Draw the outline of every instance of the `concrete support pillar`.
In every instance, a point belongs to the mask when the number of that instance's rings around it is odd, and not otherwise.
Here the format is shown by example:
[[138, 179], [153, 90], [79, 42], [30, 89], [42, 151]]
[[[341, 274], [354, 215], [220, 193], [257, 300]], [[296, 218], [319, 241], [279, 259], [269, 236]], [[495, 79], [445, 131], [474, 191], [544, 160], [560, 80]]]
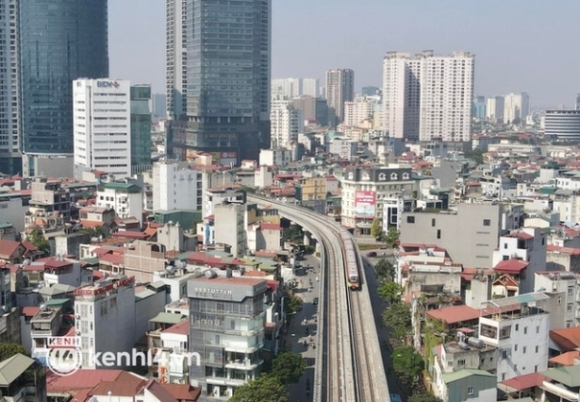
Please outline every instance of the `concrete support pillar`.
[[309, 246], [311, 243], [312, 234], [310, 232], [304, 231], [303, 232], [304, 236], [303, 238], [303, 242], [304, 246]]

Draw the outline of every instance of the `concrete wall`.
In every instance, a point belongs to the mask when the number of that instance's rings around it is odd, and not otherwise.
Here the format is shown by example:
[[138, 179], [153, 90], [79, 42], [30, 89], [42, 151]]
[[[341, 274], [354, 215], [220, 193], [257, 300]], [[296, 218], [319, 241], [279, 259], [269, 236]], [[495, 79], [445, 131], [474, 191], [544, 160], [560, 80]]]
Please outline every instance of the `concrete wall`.
[[411, 212], [403, 213], [401, 225], [401, 243], [410, 243], [433, 244], [446, 249], [454, 262], [462, 264], [466, 267], [485, 268], [492, 268], [492, 260], [493, 252], [498, 245], [501, 223], [500, 206], [487, 204], [459, 204], [457, 214], [444, 212], [435, 213], [423, 212]]

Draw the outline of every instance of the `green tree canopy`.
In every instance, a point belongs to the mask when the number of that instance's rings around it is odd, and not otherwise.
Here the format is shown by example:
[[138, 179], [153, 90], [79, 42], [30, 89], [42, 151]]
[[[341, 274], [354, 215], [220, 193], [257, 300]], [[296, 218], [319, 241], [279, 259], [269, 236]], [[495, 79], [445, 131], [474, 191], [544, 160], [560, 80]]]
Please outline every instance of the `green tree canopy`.
[[279, 382], [279, 380], [275, 376], [264, 374], [257, 379], [235, 389], [233, 397], [228, 401], [233, 402], [287, 402], [287, 390], [285, 386]]
[[402, 346], [395, 348], [392, 354], [393, 369], [401, 381], [403, 383], [408, 386], [412, 386], [416, 384], [418, 377], [424, 368], [425, 366], [422, 356], [411, 346]]
[[409, 305], [405, 303], [396, 303], [389, 306], [383, 313], [383, 321], [386, 326], [392, 329], [391, 336], [399, 340], [404, 340], [406, 336], [410, 333], [412, 329], [411, 311]]
[[279, 382], [286, 385], [290, 384], [297, 383], [306, 368], [306, 363], [300, 354], [289, 352], [284, 352], [276, 356], [273, 361], [271, 374], [278, 378]]
[[0, 361], [3, 361], [19, 353], [24, 355], [29, 356], [29, 354], [24, 347], [19, 344], [15, 343], [7, 342], [2, 342], [0, 345]]
[[295, 295], [289, 295], [285, 300], [285, 307], [288, 313], [294, 313], [298, 311], [302, 308], [303, 300], [299, 297]]
[[395, 248], [396, 244], [400, 237], [400, 232], [394, 227], [390, 227], [387, 232], [383, 239], [387, 247], [391, 249]]
[[372, 223], [371, 230], [371, 236], [375, 237], [376, 238], [382, 236], [383, 232], [382, 226], [382, 222], [377, 218], [375, 218]]
[[443, 402], [441, 399], [434, 396], [430, 394], [424, 393], [417, 393], [413, 395], [408, 399], [408, 402]]
[[398, 283], [394, 282], [386, 282], [379, 287], [377, 291], [380, 296], [391, 304], [397, 303], [401, 301], [401, 296], [403, 289]]
[[395, 279], [394, 278], [395, 270], [393, 264], [388, 261], [384, 256], [375, 265], [375, 271], [380, 280], [387, 280], [391, 281]]
[[50, 255], [50, 245], [48, 241], [44, 236], [43, 234], [36, 231], [33, 231], [27, 236], [26, 240], [32, 242], [34, 246], [35, 246], [37, 250], [42, 252], [46, 255]]
[[93, 238], [97, 238], [104, 234], [103, 233], [102, 226], [94, 226], [96, 227], [92, 227], [82, 228], [80, 232], [85, 233], [89, 235], [89, 237]]

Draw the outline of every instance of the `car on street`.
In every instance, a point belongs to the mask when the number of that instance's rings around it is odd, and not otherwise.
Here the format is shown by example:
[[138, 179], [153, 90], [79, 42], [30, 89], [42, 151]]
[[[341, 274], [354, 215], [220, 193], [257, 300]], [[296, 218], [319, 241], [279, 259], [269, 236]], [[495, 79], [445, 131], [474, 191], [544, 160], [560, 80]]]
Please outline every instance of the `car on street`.
[[368, 258], [373, 258], [377, 256], [377, 253], [373, 251], [372, 251], [366, 254], [367, 259]]
[[313, 303], [314, 305], [318, 305], [318, 302], [319, 300], [317, 296], [315, 299], [314, 297]]

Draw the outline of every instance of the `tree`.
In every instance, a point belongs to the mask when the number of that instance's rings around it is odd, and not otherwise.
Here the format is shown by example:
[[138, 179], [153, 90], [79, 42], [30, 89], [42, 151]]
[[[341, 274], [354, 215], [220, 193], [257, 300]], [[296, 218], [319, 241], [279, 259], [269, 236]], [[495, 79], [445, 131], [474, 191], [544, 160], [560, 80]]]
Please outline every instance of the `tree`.
[[422, 356], [411, 346], [402, 346], [395, 348], [392, 354], [393, 369], [401, 381], [403, 383], [408, 386], [413, 386], [417, 384], [418, 378], [425, 366]]
[[394, 279], [395, 270], [393, 264], [388, 261], [384, 256], [375, 265], [375, 271], [379, 279], [393, 281]]
[[288, 313], [295, 313], [301, 309], [302, 307], [303, 302], [301, 298], [295, 295], [290, 295], [290, 296], [286, 298], [286, 304], [285, 302], [286, 309]]
[[297, 383], [304, 372], [307, 364], [300, 354], [289, 352], [282, 352], [273, 361], [271, 374], [278, 378], [279, 382], [286, 385], [290, 384]]
[[395, 282], [386, 282], [379, 287], [377, 291], [379, 295], [391, 305], [395, 303], [400, 302], [403, 289], [402, 286]]
[[396, 244], [400, 237], [400, 232], [394, 227], [390, 227], [387, 232], [388, 233], [384, 236], [383, 240], [388, 248], [393, 249], [395, 248]]
[[396, 303], [389, 306], [383, 313], [383, 321], [386, 326], [392, 329], [391, 337], [400, 342], [404, 341], [406, 337], [412, 330], [411, 310], [409, 305], [405, 303]]
[[29, 356], [29, 354], [24, 347], [19, 344], [15, 343], [7, 342], [2, 342], [0, 345], [0, 361], [3, 361], [19, 353], [24, 355]]
[[465, 158], [474, 160], [477, 164], [483, 164], [484, 160], [483, 159], [483, 151], [479, 149], [469, 151], [464, 154]]
[[381, 237], [383, 233], [382, 225], [381, 221], [377, 218], [375, 218], [372, 223], [371, 230], [371, 236], [375, 237], [376, 238]]
[[50, 255], [51, 250], [50, 249], [50, 245], [48, 241], [44, 236], [43, 234], [36, 231], [33, 231], [27, 236], [26, 241], [29, 241], [33, 243], [37, 250], [42, 252], [46, 255]]
[[408, 399], [408, 402], [443, 402], [441, 399], [434, 396], [430, 394], [424, 393], [417, 393], [413, 395]]
[[255, 380], [235, 389], [233, 397], [228, 401], [233, 402], [287, 402], [287, 389], [275, 376], [264, 374]]
[[103, 233], [102, 226], [95, 226], [93, 227], [82, 228], [80, 232], [87, 234], [91, 239], [94, 238], [98, 238], [103, 235]]

